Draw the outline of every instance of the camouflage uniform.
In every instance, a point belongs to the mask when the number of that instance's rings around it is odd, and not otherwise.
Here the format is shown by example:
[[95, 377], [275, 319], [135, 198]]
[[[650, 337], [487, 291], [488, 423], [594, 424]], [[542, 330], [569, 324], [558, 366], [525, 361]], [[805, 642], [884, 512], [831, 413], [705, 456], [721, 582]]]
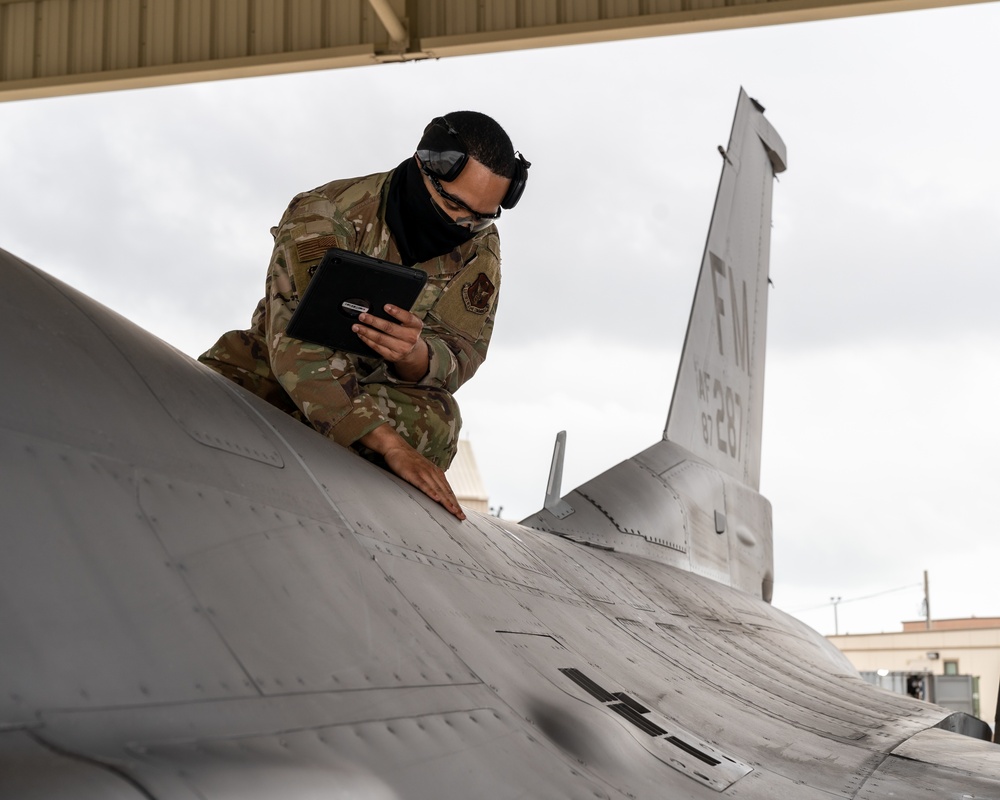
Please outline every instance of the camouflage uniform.
[[286, 336], [285, 330], [301, 296], [327, 249], [334, 246], [401, 263], [401, 257], [385, 220], [385, 203], [392, 171], [335, 182], [295, 196], [273, 233], [275, 244], [267, 276], [265, 294], [254, 313], [250, 330], [226, 332], [199, 360], [342, 445], [353, 446], [368, 457], [378, 459], [356, 441], [383, 423], [389, 423], [408, 443], [444, 470], [455, 455], [461, 418], [453, 393], [473, 375], [485, 358], [493, 328], [500, 278], [499, 236], [493, 225], [446, 255], [415, 265], [429, 274], [428, 282], [411, 311], [424, 321], [422, 336], [428, 344], [429, 370], [417, 383], [400, 380], [385, 361], [337, 351]]

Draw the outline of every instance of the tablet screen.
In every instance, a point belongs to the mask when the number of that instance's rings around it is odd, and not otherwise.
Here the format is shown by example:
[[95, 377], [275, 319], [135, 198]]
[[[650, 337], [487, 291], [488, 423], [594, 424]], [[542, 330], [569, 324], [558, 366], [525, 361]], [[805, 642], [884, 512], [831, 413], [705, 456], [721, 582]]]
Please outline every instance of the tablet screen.
[[351, 329], [360, 314], [365, 312], [396, 322], [383, 310], [386, 303], [409, 310], [426, 283], [427, 274], [421, 270], [404, 266], [350, 251], [333, 248], [327, 251], [294, 312], [287, 329], [287, 335], [333, 349], [378, 358], [378, 354], [362, 342]]

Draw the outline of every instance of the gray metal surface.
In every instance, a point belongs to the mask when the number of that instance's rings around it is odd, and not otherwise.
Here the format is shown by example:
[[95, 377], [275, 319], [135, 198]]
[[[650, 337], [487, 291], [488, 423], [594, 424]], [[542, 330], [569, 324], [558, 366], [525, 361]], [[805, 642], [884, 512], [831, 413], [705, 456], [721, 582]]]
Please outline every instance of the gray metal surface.
[[[628, 462], [638, 491], [627, 514], [628, 481], [594, 482], [588, 491], [607, 500], [603, 510], [584, 499], [572, 515], [579, 539], [473, 513], [462, 523], [408, 486], [210, 372], [64, 285], [4, 252], [0, 257], [3, 391], [0, 395], [0, 679], [0, 798], [272, 799], [277, 798], [777, 798], [1000, 797], [997, 747], [936, 728], [948, 711], [869, 687], [825, 639], [767, 604], [755, 577], [747, 548], [770, 551], [770, 510], [754, 491], [672, 442], [661, 442]], [[606, 534], [690, 558], [685, 568], [598, 541]]]

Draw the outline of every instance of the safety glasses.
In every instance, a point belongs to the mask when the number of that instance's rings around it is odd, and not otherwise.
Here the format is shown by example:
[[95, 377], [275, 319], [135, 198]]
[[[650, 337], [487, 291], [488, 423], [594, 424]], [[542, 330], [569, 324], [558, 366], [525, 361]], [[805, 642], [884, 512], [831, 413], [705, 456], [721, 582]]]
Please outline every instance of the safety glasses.
[[425, 167], [421, 166], [422, 173], [429, 178], [435, 191], [443, 198], [469, 212], [470, 216], [466, 217], [453, 218], [431, 197], [433, 205], [440, 215], [449, 223], [461, 226], [476, 232], [483, 230], [493, 224], [495, 220], [501, 216], [502, 209], [498, 209], [495, 214], [486, 214], [478, 212], [472, 209], [461, 200], [444, 190], [438, 178]]

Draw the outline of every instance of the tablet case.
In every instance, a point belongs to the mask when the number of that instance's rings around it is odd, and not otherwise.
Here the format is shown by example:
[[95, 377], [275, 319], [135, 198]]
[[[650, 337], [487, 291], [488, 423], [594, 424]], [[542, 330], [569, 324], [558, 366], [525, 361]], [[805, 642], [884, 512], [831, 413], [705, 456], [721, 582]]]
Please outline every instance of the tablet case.
[[363, 342], [351, 329], [361, 313], [365, 312], [395, 322], [383, 309], [387, 302], [409, 311], [426, 282], [427, 274], [421, 270], [400, 265], [355, 252], [331, 248], [324, 256], [290, 320], [287, 330], [289, 336], [330, 348], [376, 358], [381, 357]]

